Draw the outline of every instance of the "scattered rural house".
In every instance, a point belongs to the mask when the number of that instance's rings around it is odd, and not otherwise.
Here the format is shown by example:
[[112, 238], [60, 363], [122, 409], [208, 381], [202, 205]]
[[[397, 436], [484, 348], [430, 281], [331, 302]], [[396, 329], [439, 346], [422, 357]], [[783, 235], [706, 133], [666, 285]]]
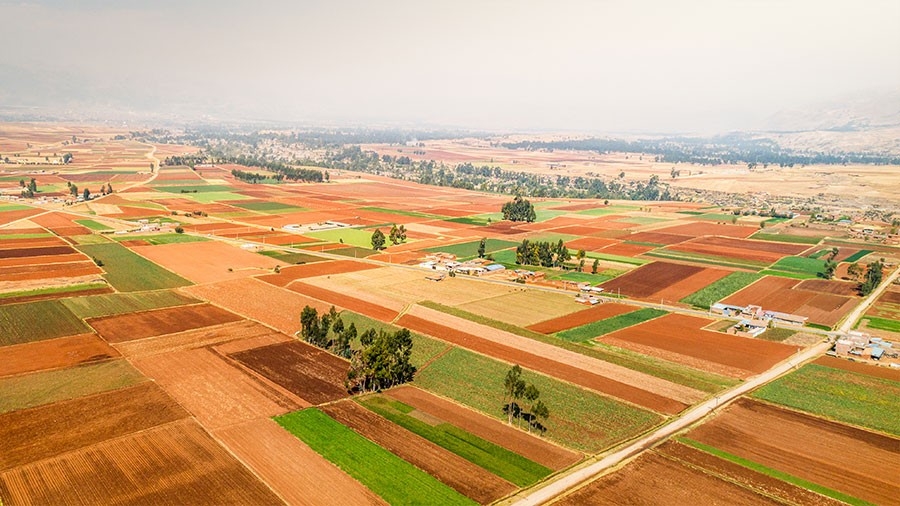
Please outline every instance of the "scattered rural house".
[[760, 325], [749, 320], [741, 320], [740, 322], [728, 328], [727, 333], [743, 337], [756, 337], [765, 332], [767, 328], [765, 324]]
[[583, 293], [576, 296], [575, 299], [576, 302], [584, 304], [595, 305], [602, 302], [599, 298], [591, 294], [585, 294]]
[[834, 348], [834, 355], [841, 356], [853, 356], [880, 361], [884, 358], [888, 358], [895, 359], [900, 358], [900, 353], [894, 349], [893, 342], [858, 331], [851, 331], [845, 336], [837, 341]]
[[807, 321], [809, 317], [786, 313], [771, 311], [767, 311], [763, 314], [763, 318], [778, 321], [785, 323], [797, 325], [804, 325]]
[[720, 314], [727, 317], [745, 317], [753, 325], [761, 324], [764, 328], [769, 320], [796, 325], [804, 325], [807, 321], [809, 317], [774, 311], [765, 310], [759, 306], [753, 305], [749, 305], [745, 307], [716, 303], [710, 306], [710, 311], [715, 314]]

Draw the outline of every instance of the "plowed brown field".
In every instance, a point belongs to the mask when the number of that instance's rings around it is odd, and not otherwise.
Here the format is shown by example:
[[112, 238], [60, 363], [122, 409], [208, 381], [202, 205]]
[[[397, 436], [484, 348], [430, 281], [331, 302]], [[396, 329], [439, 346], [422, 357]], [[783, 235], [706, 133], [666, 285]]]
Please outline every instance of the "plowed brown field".
[[707, 222], [697, 222], [682, 225], [678, 225], [657, 230], [656, 232], [662, 233], [684, 235], [692, 237], [697, 237], [707, 235], [714, 235], [738, 238], [746, 238], [760, 230], [756, 227], [734, 225], [726, 225]]
[[398, 312], [394, 310], [360, 299], [352, 297], [330, 290], [306, 283], [300, 282], [294, 282], [288, 288], [292, 291], [347, 309], [384, 322], [390, 322], [397, 316]]
[[211, 326], [241, 320], [240, 316], [215, 306], [207, 304], [183, 306], [106, 317], [92, 318], [86, 320], [104, 339], [111, 343], [118, 343]]
[[797, 255], [808, 249], [809, 245], [739, 239], [731, 237], [701, 237], [668, 248], [674, 250], [734, 258], [772, 263], [788, 255]]
[[88, 258], [80, 253], [74, 253], [72, 254], [53, 255], [41, 256], [15, 257], [11, 258], [0, 259], [0, 267], [8, 267], [29, 265], [73, 262], [84, 261]]
[[635, 307], [623, 304], [611, 303], [604, 303], [581, 311], [528, 326], [527, 329], [546, 334], [550, 334], [583, 325], [629, 312], [634, 311]]
[[796, 285], [797, 289], [807, 290], [829, 294], [853, 297], [858, 296], [857, 283], [853, 282], [845, 282], [832, 280], [818, 279], [808, 279], [802, 281]]
[[566, 246], [571, 249], [590, 251], [596, 251], [606, 247], [617, 243], [618, 241], [612, 239], [608, 239], [597, 237], [584, 237], [568, 242], [567, 241]]
[[290, 505], [331, 506], [335, 505], [335, 497], [339, 497], [341, 506], [366, 506], [384, 503], [381, 499], [358, 482], [322, 457], [299, 439], [283, 429], [270, 419], [260, 419], [228, 427], [214, 432], [215, 436], [246, 465]]
[[0, 249], [0, 258], [17, 258], [42, 256], [65, 255], [77, 254], [78, 252], [69, 246], [48, 246], [44, 247], [33, 247]]
[[157, 264], [195, 283], [209, 283], [270, 272], [280, 264], [277, 260], [218, 241], [176, 243], [132, 248], [135, 252]]
[[657, 248], [652, 246], [638, 245], [621, 242], [604, 248], [600, 251], [601, 253], [625, 256], [634, 257]]
[[325, 351], [299, 341], [291, 341], [238, 352], [228, 356], [255, 372], [310, 403], [319, 404], [349, 397], [344, 384], [349, 366], [348, 362]]
[[858, 302], [858, 298], [802, 289], [798, 280], [766, 276], [751, 285], [723, 300], [723, 303], [745, 306], [749, 304], [759, 305], [765, 309], [807, 316], [810, 322], [830, 326], [834, 326]]
[[66, 367], [103, 360], [119, 356], [118, 352], [93, 333], [72, 336], [3, 347], [0, 348], [0, 376], [9, 376], [26, 373]]
[[77, 262], [59, 263], [17, 266], [13, 267], [0, 267], [0, 280], [5, 281], [21, 281], [43, 279], [89, 276], [95, 274], [99, 275], [102, 271], [93, 262], [87, 261], [79, 261]]
[[380, 266], [373, 264], [348, 260], [317, 262], [310, 264], [297, 265], [281, 268], [280, 273], [262, 276], [258, 278], [262, 280], [277, 286], [283, 287], [295, 280], [303, 278], [325, 275], [336, 274], [379, 268]]
[[813, 363], [833, 368], [864, 374], [875, 377], [887, 379], [900, 382], [900, 369], [874, 365], [874, 364], [854, 362], [844, 359], [827, 356], [816, 359]]
[[602, 477], [586, 486], [575, 491], [554, 504], [567, 506], [600, 505], [618, 506], [623, 504], [640, 505], [690, 505], [713, 504], [730, 505], [734, 504], [749, 505], [767, 505], [779, 503], [729, 482], [709, 475], [703, 472], [665, 458], [654, 452], [650, 452], [641, 456], [620, 470]]
[[665, 245], [671, 245], [680, 243], [690, 239], [690, 236], [688, 236], [681, 234], [654, 232], [638, 232], [622, 238], [635, 242], [641, 242]]
[[145, 382], [135, 386], [0, 415], [0, 470], [6, 470], [22, 465], [53, 457], [107, 440], [190, 416], [153, 382]]
[[212, 505], [231, 504], [282, 505], [281, 500], [190, 419], [186, 419], [99, 444], [50, 459], [19, 467], [0, 474], [0, 499], [5, 504], [206, 504]]
[[690, 432], [688, 437], [746, 459], [876, 504], [894, 503], [900, 495], [900, 485], [891, 469], [896, 470], [900, 440], [887, 436], [747, 399], [739, 399], [723, 413], [711, 421]]
[[124, 356], [132, 358], [215, 345], [218, 350], [220, 345], [229, 341], [262, 338], [267, 340], [266, 344], [291, 340], [287, 336], [255, 322], [243, 320], [219, 325], [132, 341], [117, 343], [116, 347]]
[[600, 285], [609, 293], [619, 293], [641, 299], [646, 299], [650, 300], [664, 298], [670, 301], [676, 301], [688, 295], [729, 274], [726, 270], [706, 268], [660, 261], [657, 261], [638, 268]]
[[488, 504], [514, 491], [517, 487], [480, 467], [437, 445], [389, 421], [350, 400], [322, 406], [322, 410], [334, 419], [441, 481], [462, 494], [482, 504]]
[[135, 367], [162, 386], [168, 393], [193, 414], [206, 428], [217, 428], [262, 417], [276, 416], [306, 406], [304, 402], [289, 393], [247, 374], [235, 365], [229, 364], [226, 359], [207, 349], [200, 348], [156, 355], [133, 360]]
[[708, 319], [676, 314], [669, 314], [604, 336], [599, 340], [618, 339], [685, 355], [747, 371], [746, 377], [756, 373], [761, 373], [797, 351], [795, 347], [773, 342], [735, 336], [701, 329], [710, 323]]
[[581, 460], [581, 455], [563, 448], [536, 436], [514, 428], [506, 424], [460, 405], [409, 385], [405, 385], [385, 391], [384, 395], [404, 403], [430, 416], [451, 424], [554, 470], [560, 470]]

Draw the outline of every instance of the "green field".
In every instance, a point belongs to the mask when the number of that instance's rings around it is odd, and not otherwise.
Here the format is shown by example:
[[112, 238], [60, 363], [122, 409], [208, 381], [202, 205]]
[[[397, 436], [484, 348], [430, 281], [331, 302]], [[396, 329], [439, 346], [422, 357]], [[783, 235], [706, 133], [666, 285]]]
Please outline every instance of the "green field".
[[190, 195], [194, 193], [221, 192], [231, 192], [234, 188], [230, 186], [226, 185], [200, 184], [196, 184], [197, 180], [189, 180], [187, 185], [171, 186], [161, 186], [154, 188], [158, 191], [177, 194]]
[[853, 263], [858, 261], [869, 254], [873, 253], [873, 250], [868, 250], [864, 249], [857, 252], [843, 260], [843, 262]]
[[[369, 247], [368, 248], [352, 246], [351, 247], [328, 250], [328, 253], [345, 256], [351, 258], [364, 258], [376, 254], [376, 252]], [[387, 250], [388, 255], [391, 250]]]
[[41, 238], [54, 237], [54, 234], [47, 232], [49, 233], [22, 233], [6, 234], [0, 235], [0, 245], [5, 240], [17, 240], [22, 239]]
[[800, 369], [757, 390], [754, 397], [843, 422], [878, 430], [900, 437], [900, 382], [832, 368], [816, 364], [807, 364]]
[[749, 237], [753, 239], [771, 241], [813, 245], [819, 243], [823, 237], [816, 237], [798, 236], [786, 234], [775, 234], [762, 232], [758, 232]]
[[555, 337], [542, 334], [536, 332], [431, 301], [421, 301], [420, 305], [521, 336], [549, 344], [594, 358], [615, 364], [709, 393], [715, 393], [740, 382], [737, 380], [695, 369], [679, 364], [659, 359], [602, 343], [594, 343], [590, 346], [561, 340]]
[[631, 326], [668, 314], [666, 311], [652, 308], [643, 308], [636, 311], [622, 314], [556, 333], [556, 336], [567, 341], [582, 342], [588, 341], [600, 336]]
[[365, 211], [376, 212], [395, 215], [413, 217], [442, 220], [447, 217], [441, 215], [431, 214], [422, 212], [375, 207], [368, 206], [360, 208], [360, 210]]
[[652, 251], [643, 254], [652, 257], [684, 261], [709, 265], [743, 269], [758, 270], [767, 266], [768, 263], [749, 260], [690, 252], [686, 252], [662, 248]]
[[680, 300], [681, 302], [705, 309], [709, 309], [710, 306], [720, 300], [748, 286], [762, 277], [762, 274], [743, 272], [734, 272], [724, 277]]
[[551, 474], [552, 470], [517, 454], [448, 423], [434, 425], [423, 421], [409, 414], [415, 410], [411, 406], [380, 396], [370, 396], [357, 400], [360, 404], [398, 425], [424, 438], [520, 487], [528, 486]]
[[797, 331], [792, 329], [786, 328], [770, 328], [757, 337], [759, 339], [777, 342], [781, 342], [791, 337], [797, 333]]
[[103, 362], [57, 370], [37, 372], [6, 378], [0, 378], [0, 413], [8, 412], [52, 403], [59, 401], [126, 387], [147, 380], [125, 360], [111, 360]]
[[0, 346], [5, 346], [91, 332], [90, 328], [80, 319], [57, 300], [43, 300], [30, 302], [0, 306]]
[[152, 245], [157, 245], [178, 243], [201, 242], [209, 241], [209, 238], [189, 234], [167, 233], [162, 234], [144, 235], [124, 235], [114, 236], [113, 239], [118, 242], [136, 240], [142, 240]]
[[189, 281], [161, 267], [138, 255], [121, 245], [116, 243], [76, 246], [80, 251], [103, 262], [102, 269], [107, 273], [103, 276], [117, 291], [128, 292], [141, 291], [171, 288], [190, 285]]
[[[342, 227], [340, 228], [304, 233], [305, 236], [311, 237], [334, 243], [341, 243], [366, 249], [372, 250], [371, 238], [374, 231], [368, 231], [363, 229]], [[386, 236], [386, 244], [389, 244], [387, 236], [391, 229], [387, 228], [381, 230]]]
[[[439, 247], [429, 248], [423, 251], [435, 253], [440, 252], [448, 253], [456, 255], [459, 259], [470, 258], [477, 256], [480, 239], [479, 240]], [[485, 251], [488, 254], [515, 247], [520, 243], [495, 239], [487, 239]], [[513, 250], [513, 262], [515, 253]]]
[[273, 201], [257, 201], [253, 202], [243, 202], [231, 204], [232, 206], [254, 211], [271, 214], [308, 211], [307, 208], [282, 203]]
[[[582, 282], [587, 282], [595, 285], [610, 280], [626, 271], [611, 269], [607, 269], [592, 275], [590, 272], [568, 272], [555, 276], [551, 276], [547, 279], [555, 279], [571, 281], [579, 283]], [[586, 271], [589, 268], [590, 262], [586, 262], [585, 267]]]
[[777, 273], [781, 272], [789, 274], [794, 274], [811, 278], [818, 277], [818, 274], [824, 272], [825, 266], [825, 261], [812, 258], [793, 256], [789, 256], [781, 259], [769, 267], [766, 272], [772, 271]]
[[170, 290], [105, 294], [63, 299], [59, 301], [76, 316], [83, 319], [121, 314], [198, 303], [200, 301]]
[[710, 221], [730, 223], [736, 217], [734, 214], [716, 213], [703, 213], [705, 214], [696, 215], [695, 218], [706, 221]]
[[268, 250], [259, 252], [261, 254], [277, 260], [286, 264], [299, 264], [312, 263], [326, 260], [326, 258], [305, 253], [283, 251], [281, 250]]
[[230, 204], [236, 201], [247, 200], [252, 200], [253, 197], [248, 196], [233, 192], [223, 191], [209, 191], [207, 192], [190, 193], [181, 195], [179, 196], [190, 199], [196, 202], [205, 204], [212, 203], [225, 203]]
[[644, 216], [629, 216], [624, 218], [616, 220], [615, 221], [622, 223], [626, 223], [640, 225], [646, 225], [664, 222], [672, 220], [669, 218], [659, 218]]
[[66, 239], [73, 241], [78, 245], [91, 244], [105, 244], [110, 242], [106, 235], [96, 234], [89, 234], [85, 235], [70, 236]]
[[414, 466], [334, 420], [318, 409], [311, 408], [276, 417], [276, 422], [300, 439], [314, 450], [392, 505], [447, 504], [475, 504], [470, 500]]
[[[602, 261], [607, 261], [635, 265], [643, 265], [651, 262], [651, 260], [641, 259], [624, 256], [610, 254], [606, 254], [594, 252], [586, 252], [587, 258], [592, 259], [598, 259]], [[590, 260], [586, 261], [586, 266], [589, 266], [592, 262]]]
[[639, 206], [623, 205], [615, 205], [603, 206], [601, 203], [597, 208], [578, 211], [574, 214], [594, 216], [600, 216], [630, 211], [635, 211], [639, 209]]
[[[663, 419], [658, 415], [558, 380], [526, 370], [523, 374], [525, 382], [534, 383], [541, 393], [541, 398], [550, 410], [550, 416], [545, 423], [547, 430], [545, 437], [569, 447], [591, 453], [595, 453], [634, 436], [660, 423]], [[503, 398], [503, 380], [511, 365], [459, 348], [454, 348], [419, 372], [415, 380], [416, 385], [456, 401], [500, 420], [506, 419], [502, 412]]]
[[88, 228], [95, 231], [99, 231], [112, 230], [112, 228], [108, 226], [91, 219], [84, 219], [80, 220], [74, 220], [75, 222]]
[[867, 328], [900, 333], [900, 321], [889, 319], [870, 316], [864, 316], [859, 320], [867, 320]]

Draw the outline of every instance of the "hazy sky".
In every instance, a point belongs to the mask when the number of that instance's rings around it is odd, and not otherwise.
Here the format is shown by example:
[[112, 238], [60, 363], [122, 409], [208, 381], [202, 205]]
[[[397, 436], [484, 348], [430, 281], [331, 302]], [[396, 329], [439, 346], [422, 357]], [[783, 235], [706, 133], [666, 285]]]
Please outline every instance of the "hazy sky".
[[0, 98], [8, 105], [99, 103], [114, 108], [191, 116], [204, 111], [214, 115], [304, 122], [415, 123], [481, 128], [611, 131], [712, 131], [750, 127], [779, 109], [844, 94], [864, 94], [875, 88], [900, 88], [900, 1], [489, 1], [183, 1], [70, 1], [0, 2]]

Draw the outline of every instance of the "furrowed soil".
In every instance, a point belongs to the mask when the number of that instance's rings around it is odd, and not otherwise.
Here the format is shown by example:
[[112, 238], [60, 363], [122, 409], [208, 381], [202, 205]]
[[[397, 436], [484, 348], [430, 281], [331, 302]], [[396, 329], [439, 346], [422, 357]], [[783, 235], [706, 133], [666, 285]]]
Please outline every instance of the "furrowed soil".
[[280, 273], [262, 276], [258, 278], [274, 285], [283, 287], [298, 279], [325, 275], [338, 274], [349, 272], [379, 268], [380, 266], [373, 264], [348, 260], [340, 260], [336, 261], [317, 262], [310, 264], [299, 265], [280, 268]]
[[62, 368], [81, 364], [101, 361], [119, 356], [119, 353], [96, 335], [91, 333], [4, 347], [0, 347], [0, 376], [8, 376], [39, 371]]
[[608, 293], [619, 293], [638, 298], [650, 298], [657, 292], [703, 271], [703, 267], [657, 261], [638, 268], [601, 285]]
[[290, 341], [231, 354], [229, 357], [265, 378], [312, 404], [318, 404], [335, 401], [349, 396], [344, 384], [349, 368], [349, 362], [327, 352], [300, 341]]
[[321, 407], [326, 414], [419, 468], [466, 496], [482, 504], [490, 503], [513, 492], [517, 487], [451, 452], [389, 421], [351, 401], [347, 400]]
[[60, 455], [73, 450], [187, 417], [188, 413], [152, 382], [146, 382], [135, 386], [0, 415], [0, 471]]
[[688, 433], [689, 438], [763, 465], [876, 504], [893, 503], [900, 495], [900, 485], [894, 473], [884, 471], [897, 468], [897, 456], [900, 440], [881, 434], [864, 430], [748, 399], [740, 399], [713, 420]]
[[392, 309], [387, 308], [367, 301], [313, 285], [300, 282], [296, 282], [291, 284], [288, 288], [303, 295], [314, 298], [332, 305], [338, 306], [370, 317], [383, 322], [390, 322], [397, 316], [398, 312]]
[[837, 369], [864, 374], [871, 376], [900, 382], [900, 369], [885, 367], [880, 367], [873, 364], [869, 364], [854, 362], [844, 359], [826, 356], [817, 359], [813, 363]]
[[612, 303], [603, 303], [581, 311], [528, 326], [527, 329], [544, 334], [551, 334], [622, 314], [635, 310], [634, 306]]
[[105, 317], [88, 319], [87, 322], [106, 340], [111, 343], [119, 343], [216, 325], [241, 320], [240, 316], [215, 306], [207, 304], [200, 304], [191, 306], [183, 306]]
[[241, 320], [235, 322], [182, 332], [116, 344], [116, 349], [126, 356], [132, 358], [216, 345], [216, 349], [220, 350], [219, 345], [230, 341], [262, 338], [266, 340], [257, 345], [288, 341], [290, 337], [251, 321]]
[[79, 450], [0, 473], [0, 499], [5, 504], [160, 504], [167, 503], [190, 504], [230, 504], [283, 505], [281, 500], [190, 419], [185, 419]]
[[705, 473], [663, 457], [654, 452], [647, 452], [620, 470], [602, 477], [566, 496], [554, 504], [567, 506], [598, 505], [618, 506], [623, 504], [644, 505], [666, 504], [677, 505], [724, 504], [760, 505], [781, 504], [776, 501]]
[[418, 410], [447, 423], [451, 424], [554, 470], [558, 470], [569, 466], [580, 460], [580, 455], [484, 415], [448, 400], [409, 385], [405, 385], [383, 392], [386, 396], [411, 406]]
[[214, 435], [247, 466], [290, 505], [331, 506], [335, 505], [335, 497], [340, 497], [341, 506], [366, 506], [384, 503], [379, 497], [325, 459], [300, 440], [269, 419], [258, 419], [214, 431]]

